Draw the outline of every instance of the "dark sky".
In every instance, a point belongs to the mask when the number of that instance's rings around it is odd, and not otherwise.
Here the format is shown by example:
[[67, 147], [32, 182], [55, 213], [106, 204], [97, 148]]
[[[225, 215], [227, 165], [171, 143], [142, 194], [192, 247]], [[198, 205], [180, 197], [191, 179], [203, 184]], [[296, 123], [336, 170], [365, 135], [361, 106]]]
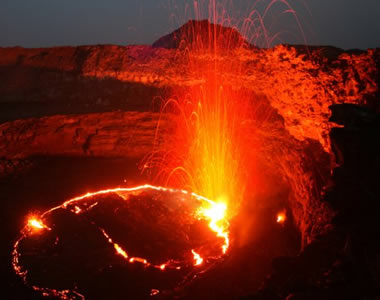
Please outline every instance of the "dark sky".
[[[193, 0], [9, 0], [0, 0], [0, 46], [8, 46], [41, 47], [65, 45], [100, 44], [150, 44], [159, 37], [173, 30], [189, 19], [194, 19]], [[308, 44], [332, 45], [344, 48], [367, 48], [380, 47], [380, 0], [288, 0], [289, 4], [296, 12], [303, 29]], [[264, 21], [271, 35], [278, 33], [281, 41], [288, 43], [303, 43], [304, 39], [295, 19], [283, 2], [278, 0], [270, 10]], [[256, 0], [219, 0], [227, 9], [227, 14], [234, 20], [234, 24], [246, 18]], [[207, 12], [207, 0], [198, 0], [201, 7], [202, 18], [208, 17]], [[262, 15], [270, 0], [261, 0], [257, 8]]]

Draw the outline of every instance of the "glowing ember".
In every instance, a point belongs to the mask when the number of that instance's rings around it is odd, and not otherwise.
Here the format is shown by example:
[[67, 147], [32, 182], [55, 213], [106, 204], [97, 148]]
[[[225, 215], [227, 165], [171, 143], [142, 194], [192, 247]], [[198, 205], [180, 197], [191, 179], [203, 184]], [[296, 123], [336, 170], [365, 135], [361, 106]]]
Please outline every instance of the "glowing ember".
[[192, 252], [194, 256], [194, 265], [197, 266], [202, 264], [203, 262], [203, 258], [197, 253], [193, 250], [192, 251]]
[[117, 253], [124, 257], [124, 258], [128, 258], [128, 256], [126, 252], [117, 244], [115, 242], [114, 247]]
[[31, 219], [28, 221], [28, 225], [34, 228], [40, 229], [44, 228], [43, 224], [39, 221], [35, 219]]
[[[41, 287], [30, 283], [30, 277], [35, 273], [34, 266], [39, 258], [28, 259], [31, 253], [45, 252], [44, 248], [39, 251], [28, 252], [31, 243], [38, 242], [34, 247], [48, 247], [52, 251], [66, 241], [72, 234], [61, 236], [62, 230], [66, 231], [68, 226], [62, 218], [69, 218], [63, 216], [71, 216], [77, 219], [79, 223], [88, 218], [90, 222], [88, 226], [93, 227], [107, 243], [111, 245], [115, 254], [129, 264], [141, 265], [145, 269], [158, 270], [165, 273], [170, 270], [177, 272], [182, 276], [191, 270], [191, 266], [199, 268], [221, 258], [226, 252], [229, 246], [228, 225], [226, 218], [226, 204], [213, 201], [188, 191], [148, 185], [138, 186], [139, 187], [109, 189], [87, 194], [67, 201], [62, 204], [47, 211], [40, 216], [29, 217], [26, 227], [21, 231], [21, 236], [14, 245], [13, 258], [13, 267], [16, 273], [23, 278], [24, 282], [44, 295], [58, 297], [63, 299], [80, 298], [85, 296], [70, 288], [60, 290], [53, 288]], [[168, 206], [169, 210], [165, 224], [171, 220], [183, 219], [177, 227], [183, 226], [183, 228], [191, 228], [192, 224], [199, 223], [215, 235], [215, 239], [212, 243], [209, 236], [201, 244], [202, 238], [194, 236], [197, 242], [193, 244], [191, 240], [179, 243], [184, 245], [183, 254], [179, 252], [173, 257], [158, 254], [163, 250], [157, 249], [152, 249], [154, 254], [144, 257], [133, 255], [138, 250], [131, 242], [122, 242], [122, 236], [115, 231], [113, 223], [117, 224], [119, 216], [115, 216], [106, 221], [103, 216], [111, 206], [110, 214], [119, 211], [125, 211], [127, 216], [121, 215], [120, 219], [123, 224], [128, 217], [128, 208], [133, 209], [134, 205], [139, 205], [137, 200], [142, 201], [149, 199], [152, 206], [157, 201]], [[31, 240], [30, 232], [35, 230], [45, 234], [37, 235], [38, 240]], [[155, 221], [151, 221], [154, 230], [160, 235], [160, 225]], [[159, 289], [149, 289], [149, 294], [159, 294]], [[167, 242], [158, 240], [158, 245], [166, 245]], [[163, 202], [158, 201], [165, 195], [167, 199]], [[128, 229], [119, 228], [128, 235]], [[51, 224], [52, 228], [46, 226], [44, 222]], [[179, 249], [177, 244], [171, 246]], [[203, 219], [208, 223], [200, 223]], [[61, 255], [60, 250], [55, 256]], [[191, 260], [186, 252], [191, 254]], [[173, 228], [173, 234], [177, 234]], [[61, 272], [52, 270], [58, 274]], [[68, 295], [76, 295], [74, 298]], [[168, 241], [174, 240], [169, 237]], [[160, 262], [161, 258], [166, 260]], [[193, 233], [189, 232], [185, 236]], [[145, 209], [144, 205], [141, 209]], [[52, 276], [56, 276], [53, 272]]]
[[286, 212], [285, 210], [280, 212], [277, 215], [276, 222], [280, 224], [284, 224], [286, 220]]
[[36, 231], [40, 231], [42, 229], [52, 230], [50, 228], [46, 226], [43, 222], [35, 217], [31, 217], [28, 219], [27, 226], [30, 230], [34, 232]]

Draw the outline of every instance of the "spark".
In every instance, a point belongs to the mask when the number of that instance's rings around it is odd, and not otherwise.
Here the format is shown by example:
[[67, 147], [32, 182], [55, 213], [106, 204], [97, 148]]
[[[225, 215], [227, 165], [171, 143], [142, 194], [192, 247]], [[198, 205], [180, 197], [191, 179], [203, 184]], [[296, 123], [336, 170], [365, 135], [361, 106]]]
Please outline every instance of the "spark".
[[80, 214], [82, 211], [80, 207], [76, 206], [75, 207], [75, 212], [76, 214]]

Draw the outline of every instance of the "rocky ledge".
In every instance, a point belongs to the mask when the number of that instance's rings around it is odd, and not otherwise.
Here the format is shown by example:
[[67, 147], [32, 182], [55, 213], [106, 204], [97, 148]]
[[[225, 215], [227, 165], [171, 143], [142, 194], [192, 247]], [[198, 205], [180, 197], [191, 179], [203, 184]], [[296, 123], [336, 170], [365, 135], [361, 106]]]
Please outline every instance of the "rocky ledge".
[[[376, 49], [365, 51], [345, 51], [331, 47], [278, 46], [271, 49], [259, 49], [248, 45], [236, 31], [207, 23], [194, 21], [186, 24], [178, 30], [159, 40], [152, 46], [125, 46], [105, 45], [32, 49], [16, 48], [0, 48], [0, 104], [31, 103], [41, 103], [54, 106], [65, 104], [73, 107], [80, 104], [84, 107], [78, 113], [94, 112], [89, 110], [97, 107], [96, 111], [107, 111], [117, 109], [148, 111], [156, 97], [164, 97], [166, 91], [172, 96], [178, 94], [181, 90], [204, 83], [207, 77], [207, 70], [212, 69], [215, 58], [220, 68], [221, 80], [220, 84], [250, 91], [254, 100], [255, 96], [264, 96], [284, 119], [287, 130], [298, 140], [311, 139], [321, 142], [326, 151], [330, 151], [328, 137], [330, 126], [328, 120], [330, 116], [329, 106], [333, 104], [348, 103], [379, 106], [378, 95], [380, 51]], [[204, 51], [182, 51], [179, 41], [184, 40], [194, 44], [194, 30], [201, 38], [201, 43], [207, 45], [213, 42], [206, 39], [213, 30], [226, 34], [231, 40], [231, 45], [221, 45], [221, 50], [214, 56]]]
[[169, 131], [171, 126], [166, 115], [155, 113], [125, 112], [111, 112], [105, 113], [78, 115], [60, 115], [51, 117], [35, 118], [24, 120], [19, 120], [6, 123], [0, 125], [0, 157], [8, 160], [21, 159], [29, 157], [42, 155], [53, 156], [85, 156], [108, 157], [139, 157], [152, 151], [153, 144], [156, 140], [155, 135], [158, 120]]

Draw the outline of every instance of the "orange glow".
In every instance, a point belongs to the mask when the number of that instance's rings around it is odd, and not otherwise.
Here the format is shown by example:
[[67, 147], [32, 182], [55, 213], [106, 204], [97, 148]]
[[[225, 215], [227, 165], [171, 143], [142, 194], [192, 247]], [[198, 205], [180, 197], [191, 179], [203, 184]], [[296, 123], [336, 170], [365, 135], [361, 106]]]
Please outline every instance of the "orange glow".
[[131, 262], [129, 263], [138, 262], [143, 264], [147, 264], [148, 263], [146, 259], [141, 258], [137, 257], [133, 257], [131, 258], [130, 258], [129, 262]]
[[[149, 189], [171, 193], [181, 193], [185, 195], [190, 196], [197, 200], [199, 204], [197, 211], [194, 211], [194, 218], [206, 220], [211, 231], [224, 241], [221, 249], [220, 256], [212, 257], [212, 259], [217, 259], [225, 254], [229, 246], [229, 224], [226, 216], [227, 206], [225, 198], [220, 198], [218, 202], [215, 202], [197, 194], [183, 190], [150, 185], [146, 184], [137, 187], [108, 189], [86, 194], [72, 199], [65, 202], [61, 205], [53, 208], [45, 212], [40, 216], [35, 216], [28, 218], [27, 226], [21, 231], [21, 235], [14, 245], [12, 262], [14, 271], [27, 283], [26, 278], [28, 271], [23, 269], [19, 260], [20, 254], [18, 249], [20, 242], [27, 237], [31, 230], [41, 231], [44, 229], [53, 230], [44, 224], [43, 220], [56, 210], [62, 209], [67, 210], [76, 215], [84, 213], [90, 210], [98, 204], [98, 202], [87, 206], [82, 204], [81, 201], [85, 202], [91, 197], [99, 195], [105, 195], [111, 193], [115, 193], [125, 200], [128, 199], [121, 193], [126, 192], [137, 192]], [[145, 258], [129, 256], [126, 250], [119, 244], [113, 241], [111, 237], [102, 227], [97, 228], [102, 232], [105, 239], [114, 249], [116, 255], [120, 255], [127, 263], [138, 263], [144, 265], [144, 267], [150, 267], [164, 271], [168, 269], [175, 270], [181, 270], [182, 268], [180, 264], [185, 263], [177, 260], [169, 260], [160, 264], [154, 264], [150, 262]], [[35, 290], [40, 292], [46, 295], [66, 299], [68, 294], [73, 293], [80, 299], [85, 299], [82, 295], [74, 291], [68, 290], [58, 290], [34, 286], [30, 286]], [[205, 263], [205, 259], [193, 249], [191, 251], [193, 259], [192, 264], [197, 267]], [[152, 290], [155, 294], [160, 291]]]
[[39, 221], [35, 219], [31, 219], [28, 221], [28, 225], [34, 228], [38, 229], [42, 229], [44, 228], [43, 224]]
[[194, 258], [194, 265], [197, 266], [201, 265], [203, 262], [203, 258], [197, 253], [193, 250], [192, 251]]
[[[223, 197], [219, 198], [219, 202], [216, 202], [195, 193], [191, 193], [192, 196], [199, 200], [202, 204], [196, 213], [198, 217], [209, 221], [209, 226], [211, 230], [217, 234], [217, 236], [224, 239], [224, 243], [222, 247], [223, 253], [225, 254], [229, 246], [229, 224], [227, 216], [227, 204]], [[67, 201], [60, 206], [51, 209], [42, 215], [42, 216], [59, 208], [66, 208], [70, 205], [89, 197], [108, 193], [129, 192], [137, 191], [145, 189], [152, 189], [157, 191], [172, 192], [180, 192], [184, 194], [189, 194], [188, 191], [145, 184], [143, 185], [131, 188], [122, 188], [108, 189], [86, 194]], [[79, 211], [75, 207], [74, 213], [78, 214], [83, 211]], [[105, 238], [109, 239], [108, 234]]]
[[284, 224], [286, 220], [286, 212], [285, 210], [280, 212], [277, 215], [276, 222], [280, 224]]
[[222, 250], [224, 254], [225, 254], [229, 246], [229, 241], [228, 230], [229, 224], [226, 218], [226, 214], [227, 206], [224, 202], [210, 202], [208, 208], [202, 207], [198, 210], [197, 214], [202, 218], [209, 220], [209, 226], [212, 231], [216, 233], [218, 237], [224, 238], [224, 243], [222, 246]]
[[124, 258], [128, 258], [128, 256], [126, 252], [117, 244], [115, 242], [114, 247], [117, 253], [124, 257]]
[[[222, 247], [223, 253], [224, 255], [226, 253], [229, 246], [229, 223], [227, 217], [227, 205], [225, 202], [224, 198], [220, 198], [218, 202], [213, 201], [202, 196], [200, 196], [195, 193], [191, 193], [192, 196], [199, 200], [202, 204], [196, 213], [198, 217], [209, 221], [209, 226], [211, 230], [217, 234], [217, 236], [224, 239], [224, 243]], [[180, 192], [184, 194], [189, 194], [189, 192], [185, 190], [181, 190], [145, 184], [143, 185], [131, 188], [120, 188], [103, 190], [93, 193], [88, 193], [84, 195], [67, 201], [60, 206], [52, 209], [47, 212], [50, 212], [59, 208], [65, 208], [74, 203], [82, 200], [88, 197], [115, 192], [115, 193], [122, 192], [127, 192], [138, 191], [144, 189], [152, 189], [157, 191], [176, 192]], [[105, 236], [109, 239], [111, 244], [113, 240], [110, 240], [108, 235]], [[76, 209], [74, 213], [78, 213]]]
[[[205, 42], [202, 37], [192, 36], [194, 45], [188, 47], [191, 51], [175, 52], [175, 58], [184, 63], [168, 64], [165, 60], [166, 69], [158, 68], [161, 76], [150, 76], [153, 78], [170, 77], [168, 86], [178, 79], [178, 86], [187, 87], [186, 91], [178, 90], [163, 104], [162, 112], [171, 112], [176, 124], [175, 132], [163, 140], [157, 129], [155, 149], [142, 164], [143, 169], [148, 169], [154, 176], [153, 180], [164, 186], [141, 185], [137, 187], [108, 189], [83, 195], [65, 202], [61, 205], [53, 208], [38, 217], [29, 218], [26, 228], [29, 232], [46, 232], [42, 229], [52, 230], [43, 223], [44, 217], [59, 209], [67, 209], [79, 216], [98, 204], [86, 206], [81, 205], [81, 201], [93, 196], [115, 193], [131, 192], [149, 189], [160, 191], [181, 193], [195, 197], [200, 203], [194, 214], [195, 218], [206, 220], [209, 228], [222, 242], [216, 260], [226, 254], [230, 246], [229, 220], [237, 214], [249, 183], [247, 174], [254, 173], [253, 153], [257, 149], [244, 130], [245, 123], [252, 121], [252, 95], [245, 95], [244, 88], [266, 96], [271, 104], [284, 118], [284, 125], [291, 135], [299, 139], [310, 138], [321, 141], [325, 148], [323, 137], [326, 129], [320, 115], [328, 115], [328, 99], [340, 101], [337, 94], [342, 94], [342, 99], [351, 94], [347, 101], [356, 101], [361, 92], [353, 77], [358, 76], [352, 67], [352, 74], [341, 74], [338, 67], [332, 73], [319, 70], [317, 63], [298, 55], [295, 49], [291, 50], [281, 46], [271, 49], [266, 52], [245, 48], [244, 40], [233, 43], [227, 36], [218, 33], [211, 23], [205, 33], [211, 39]], [[118, 258], [127, 264], [132, 263], [146, 268], [150, 267], [164, 272], [168, 270], [187, 270], [189, 265], [198, 266], [206, 265], [211, 259], [199, 248], [185, 250], [186, 262], [172, 260], [153, 262], [141, 257], [129, 256], [120, 241], [114, 241], [106, 231], [99, 227], [108, 245]], [[13, 267], [16, 273], [26, 281], [27, 270], [23, 269], [20, 263], [19, 242], [27, 237], [25, 229], [13, 248]], [[68, 294], [77, 292], [66, 290], [62, 291], [32, 286], [34, 290], [39, 291], [45, 295], [69, 299]], [[215, 9], [215, 0], [211, 0], [210, 9], [213, 23], [230, 24], [231, 20], [221, 20]], [[284, 209], [276, 215], [276, 222], [283, 226], [287, 219], [287, 213]], [[311, 118], [286, 118], [287, 115], [297, 114], [302, 115], [312, 107]], [[256, 36], [264, 35], [267, 47], [276, 37], [267, 37], [267, 31], [263, 27]], [[342, 87], [333, 92], [327, 88], [332, 82], [345, 87], [348, 92], [340, 93]], [[263, 21], [259, 15], [258, 19], [247, 18], [244, 22], [243, 27]], [[362, 72], [357, 72], [362, 78], [367, 76], [367, 67], [359, 60]], [[352, 81], [352, 86], [344, 86], [344, 81], [340, 79], [346, 76]], [[216, 42], [221, 40], [225, 43], [222, 50]], [[160, 290], [152, 289], [151, 295], [159, 294]], [[347, 56], [347, 63], [352, 62], [353, 58]], [[84, 299], [83, 295], [77, 294], [79, 298]], [[287, 1], [279, 1], [288, 6]], [[236, 48], [228, 48], [235, 43]], [[169, 73], [161, 77], [163, 71]], [[314, 101], [318, 95], [320, 101]], [[277, 1], [271, 1], [271, 6]], [[256, 16], [255, 12], [249, 16]], [[193, 34], [197, 34], [196, 27]], [[250, 31], [247, 27], [244, 32]]]
[[27, 226], [29, 229], [29, 231], [37, 232], [43, 229], [51, 230], [50, 229], [50, 228], [45, 225], [41, 220], [36, 217], [31, 217], [28, 219]]
[[[166, 104], [164, 110], [173, 109], [179, 113], [175, 117], [177, 128], [177, 133], [159, 144], [156, 149], [143, 165], [149, 169], [156, 169], [157, 175], [154, 180], [167, 186], [172, 186], [182, 189], [189, 189], [210, 199], [217, 203], [221, 202], [225, 205], [224, 218], [231, 219], [237, 212], [245, 192], [247, 168], [245, 158], [252, 145], [248, 145], [242, 129], [246, 117], [249, 113], [248, 100], [244, 95], [227, 87], [216, 84], [213, 78], [209, 78], [204, 85], [192, 88], [184, 99], [180, 100], [170, 99]], [[212, 73], [207, 75], [213, 77]]]
[[[163, 102], [162, 113], [172, 113], [176, 126], [176, 132], [164, 140], [157, 138], [155, 149], [141, 165], [143, 169], [148, 169], [154, 176], [153, 180], [160, 184], [190, 190], [202, 195], [214, 201], [213, 207], [206, 207], [202, 210], [210, 221], [210, 228], [226, 241], [223, 252], [227, 251], [229, 241], [226, 235], [226, 224], [219, 219], [229, 220], [237, 214], [245, 193], [247, 182], [248, 169], [254, 162], [247, 163], [247, 154], [252, 152], [254, 145], [250, 144], [244, 131], [244, 124], [251, 117], [252, 107], [252, 97], [242, 89], [236, 89], [234, 83], [226, 78], [226, 74], [235, 79], [240, 78], [245, 71], [240, 63], [235, 63], [229, 58], [238, 54], [239, 50], [247, 46], [245, 39], [236, 37], [237, 31], [223, 31], [218, 24], [225, 24], [223, 18], [227, 17], [215, 9], [210, 9], [211, 14], [210, 23], [188, 23], [188, 27], [183, 34], [181, 43], [188, 51], [182, 53], [189, 79], [193, 80], [185, 91], [179, 89], [174, 91], [171, 98]], [[222, 212], [223, 218], [218, 217]]]
[[197, 212], [201, 215], [208, 218], [212, 223], [216, 223], [225, 219], [226, 215], [226, 211], [227, 207], [225, 203], [220, 202], [218, 203], [211, 203], [209, 208], [202, 208]]
[[74, 210], [75, 208], [75, 213], [78, 214], [79, 214], [83, 211], [77, 206], [75, 206]]

